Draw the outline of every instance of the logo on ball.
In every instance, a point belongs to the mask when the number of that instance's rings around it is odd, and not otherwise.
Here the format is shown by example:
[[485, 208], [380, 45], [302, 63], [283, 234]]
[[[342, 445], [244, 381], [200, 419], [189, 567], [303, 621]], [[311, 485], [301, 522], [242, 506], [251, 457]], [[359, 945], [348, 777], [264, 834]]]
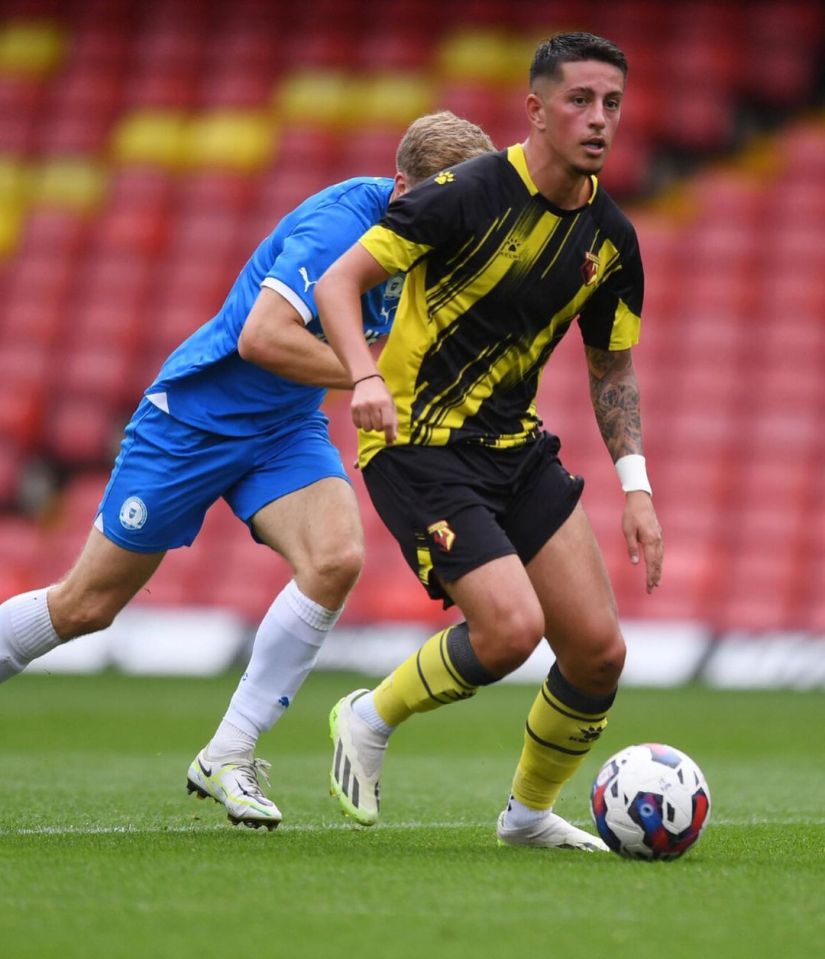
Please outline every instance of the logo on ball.
[[120, 509], [119, 518], [122, 526], [127, 529], [136, 530], [141, 529], [146, 523], [148, 516], [148, 510], [144, 502], [139, 497], [133, 496], [125, 500]]

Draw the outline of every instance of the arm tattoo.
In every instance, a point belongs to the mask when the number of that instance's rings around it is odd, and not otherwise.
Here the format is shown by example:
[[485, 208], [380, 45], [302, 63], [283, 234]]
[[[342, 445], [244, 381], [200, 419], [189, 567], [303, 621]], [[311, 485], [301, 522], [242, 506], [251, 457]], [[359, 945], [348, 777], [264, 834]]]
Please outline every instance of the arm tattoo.
[[630, 350], [609, 351], [586, 347], [591, 399], [600, 432], [614, 462], [625, 454], [642, 454], [642, 444], [639, 389], [632, 361]]

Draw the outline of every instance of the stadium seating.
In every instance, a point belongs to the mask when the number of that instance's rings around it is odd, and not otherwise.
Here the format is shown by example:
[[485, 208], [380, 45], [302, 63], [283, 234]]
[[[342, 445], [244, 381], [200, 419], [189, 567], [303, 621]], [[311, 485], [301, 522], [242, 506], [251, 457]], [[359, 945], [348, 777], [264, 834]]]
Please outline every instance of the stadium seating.
[[[825, 554], [825, 439], [819, 418], [825, 405], [825, 256], [821, 240], [825, 209], [825, 119], [821, 114], [825, 9], [813, 0], [664, 4], [649, 0], [619, 0], [615, 3], [480, 0], [468, 6], [424, 0], [306, 0], [287, 9], [264, 0], [193, 4], [185, 0], [0, 0], [0, 583], [5, 595], [63, 573], [85, 535], [126, 417], [171, 348], [213, 314], [251, 249], [293, 205], [330, 181], [359, 173], [392, 174], [396, 142], [410, 118], [443, 106], [483, 124], [499, 147], [523, 138], [524, 73], [536, 40], [557, 29], [589, 29], [614, 37], [629, 54], [630, 72], [623, 127], [602, 182], [629, 209], [638, 228], [648, 279], [642, 344], [636, 353], [652, 478], [667, 540], [666, 580], [655, 596], [645, 596], [639, 570], [630, 567], [619, 528], [621, 501], [589, 405], [583, 354], [575, 331], [562, 343], [544, 378], [539, 403], [549, 428], [563, 435], [565, 464], [587, 477], [585, 501], [607, 560], [623, 616], [705, 620], [716, 627], [825, 629], [821, 576]], [[255, 620], [288, 574], [221, 505], [211, 512], [197, 545], [168, 559], [143, 601], [226, 604]], [[368, 540], [367, 568], [346, 612], [346, 621], [442, 617], [417, 586], [355, 476]], [[42, 516], [24, 515], [20, 495], [32, 461], [51, 463], [62, 484]], [[355, 443], [344, 397], [329, 397], [332, 436], [352, 463]], [[742, 139], [764, 121], [761, 136]]]

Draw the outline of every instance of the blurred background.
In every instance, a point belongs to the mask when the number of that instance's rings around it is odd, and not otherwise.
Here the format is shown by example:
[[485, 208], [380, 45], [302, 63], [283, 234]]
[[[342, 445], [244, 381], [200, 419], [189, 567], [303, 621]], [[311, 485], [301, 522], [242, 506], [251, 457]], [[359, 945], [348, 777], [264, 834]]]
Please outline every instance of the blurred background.
[[[641, 571], [629, 565], [620, 528], [622, 495], [592, 417], [581, 340], [574, 330], [547, 366], [538, 404], [548, 428], [562, 437], [565, 466], [587, 478], [584, 499], [608, 563], [631, 646], [630, 679], [665, 683], [700, 678], [727, 685], [825, 685], [825, 7], [814, 0], [711, 2], [477, 0], [457, 5], [425, 0], [233, 0], [0, 0], [0, 599], [54, 581], [67, 570], [87, 535], [126, 421], [167, 353], [214, 313], [252, 249], [297, 202], [329, 183], [357, 174], [392, 175], [397, 142], [410, 119], [446, 107], [484, 126], [500, 148], [524, 138], [527, 71], [537, 41], [559, 30], [582, 29], [606, 35], [623, 47], [631, 64], [622, 125], [602, 181], [637, 224], [648, 279], [642, 338], [635, 355], [642, 392], [646, 453], [667, 548], [663, 586], [647, 597]], [[218, 503], [193, 548], [175, 551], [112, 630], [50, 655], [53, 669], [210, 672], [238, 663], [252, 630], [290, 573]], [[369, 543], [366, 568], [324, 657], [327, 665], [382, 668], [450, 618], [425, 597], [369, 503], [360, 476], [353, 474]], [[330, 395], [326, 406], [333, 438], [351, 464], [355, 443], [345, 394]]]

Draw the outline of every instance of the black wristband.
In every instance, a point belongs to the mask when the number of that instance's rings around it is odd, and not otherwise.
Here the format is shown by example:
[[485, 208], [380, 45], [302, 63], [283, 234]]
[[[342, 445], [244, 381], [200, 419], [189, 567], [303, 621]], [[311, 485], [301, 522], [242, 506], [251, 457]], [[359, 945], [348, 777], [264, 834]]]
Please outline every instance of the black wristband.
[[384, 379], [380, 373], [372, 373], [374, 374], [369, 374], [353, 381], [353, 388], [360, 383], [371, 378], [380, 378], [383, 383]]

